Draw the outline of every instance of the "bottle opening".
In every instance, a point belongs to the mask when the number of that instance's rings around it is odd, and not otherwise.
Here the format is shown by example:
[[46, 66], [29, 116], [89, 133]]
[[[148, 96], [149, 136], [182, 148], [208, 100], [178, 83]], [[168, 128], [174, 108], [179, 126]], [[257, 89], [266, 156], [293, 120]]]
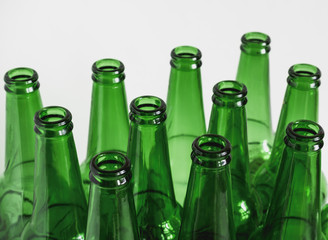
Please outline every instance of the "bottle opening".
[[181, 46], [174, 48], [171, 53], [171, 55], [172, 59], [171, 59], [170, 63], [173, 68], [176, 68], [182, 70], [190, 70], [199, 68], [202, 64], [201, 59], [202, 55], [200, 50], [195, 47], [189, 46]]
[[180, 46], [173, 49], [172, 57], [186, 58], [189, 59], [200, 59], [201, 55], [201, 52], [197, 48], [190, 46]]
[[[43, 108], [35, 114], [34, 120], [36, 125], [36, 127], [41, 127], [47, 128], [58, 127], [63, 126], [63, 127], [71, 123], [72, 117], [70, 111], [65, 108], [57, 106], [51, 106], [49, 107], [45, 107]], [[64, 129], [66, 131], [57, 134], [62, 135], [68, 131], [68, 129]], [[69, 129], [70, 130], [72, 129], [72, 125]]]
[[193, 152], [191, 156], [194, 162], [197, 164], [209, 167], [221, 167], [226, 165], [230, 163], [231, 159], [230, 158], [231, 147], [230, 143], [227, 139], [222, 136], [213, 134], [205, 134], [195, 139], [192, 145]]
[[13, 81], [31, 81], [36, 74], [36, 73], [33, 69], [27, 68], [16, 68], [11, 70], [6, 74], [8, 74], [8, 78]]
[[162, 105], [162, 100], [159, 98], [152, 96], [145, 96], [135, 99], [134, 104], [137, 109], [141, 111], [149, 112], [153, 112], [159, 110]]
[[315, 66], [310, 64], [306, 64], [302, 63], [303, 64], [296, 64], [291, 67], [290, 68], [288, 72], [289, 73], [289, 77], [287, 79], [288, 84], [294, 87], [305, 90], [307, 89], [319, 87], [321, 83], [320, 81], [321, 73], [320, 69]]
[[94, 70], [101, 72], [114, 72], [119, 71], [123, 69], [124, 71], [124, 65], [119, 61], [115, 59], [103, 59], [96, 61], [94, 64]]
[[212, 102], [216, 104], [222, 106], [228, 105], [232, 107], [237, 106], [243, 106], [247, 103], [247, 99], [246, 97], [247, 93], [247, 89], [245, 85], [239, 82], [230, 80], [225, 80], [227, 81], [222, 81], [213, 86], [213, 91], [214, 95], [212, 97]]
[[10, 92], [18, 94], [23, 94], [30, 93], [38, 89], [40, 85], [38, 81], [38, 75], [36, 71], [30, 68], [17, 68], [9, 70], [4, 76], [5, 86], [5, 91]]
[[243, 35], [242, 40], [244, 42], [249, 42], [258, 43], [263, 45], [267, 45], [270, 44], [271, 41], [269, 36], [267, 34], [259, 32], [250, 32]]
[[92, 78], [95, 82], [108, 83], [116, 83], [125, 80], [124, 67], [123, 63], [118, 60], [114, 59], [102, 59], [97, 61], [93, 64], [92, 69], [93, 73]]
[[269, 36], [267, 34], [259, 32], [250, 32], [245, 34], [244, 34], [241, 39], [242, 42], [241, 46], [241, 50], [246, 53], [252, 55], [258, 55], [265, 54], [269, 52], [270, 52], [270, 46], [271, 40]]

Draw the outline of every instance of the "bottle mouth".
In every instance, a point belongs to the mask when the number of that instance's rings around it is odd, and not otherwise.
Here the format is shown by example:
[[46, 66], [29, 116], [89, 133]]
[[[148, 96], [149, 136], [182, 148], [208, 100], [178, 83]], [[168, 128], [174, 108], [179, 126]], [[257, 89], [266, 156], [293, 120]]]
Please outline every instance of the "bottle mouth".
[[15, 68], [10, 70], [6, 73], [4, 77], [5, 85], [5, 90], [8, 92], [19, 93], [17, 94], [24, 93], [29, 93], [34, 91], [38, 89], [40, 85], [38, 81], [38, 75], [36, 71], [30, 68], [22, 67], [18, 68]]
[[124, 80], [125, 78], [124, 70], [125, 70], [123, 63], [118, 60], [109, 58], [107, 59], [102, 59], [95, 62], [92, 66], [92, 72], [93, 70], [92, 78], [95, 82], [106, 83], [116, 83]]
[[304, 63], [300, 63], [302, 64], [296, 64], [290, 67], [289, 71], [288, 72], [289, 76], [287, 80], [288, 84], [292, 86], [297, 88], [307, 90], [305, 89], [315, 88], [319, 87], [321, 83], [320, 79], [321, 75], [321, 72], [319, 68], [313, 65]]
[[206, 167], [215, 168], [219, 168], [225, 166], [229, 164], [231, 160], [230, 154], [231, 150], [231, 144], [227, 139], [222, 136], [214, 134], [205, 134], [195, 139], [192, 145], [192, 150], [191, 157], [194, 163]]
[[212, 100], [216, 105], [223, 106], [229, 106], [233, 107], [237, 106], [238, 107], [243, 106], [247, 103], [247, 99], [246, 97], [247, 93], [247, 89], [245, 85], [239, 82], [231, 80], [226, 80], [218, 83], [214, 85], [213, 89], [213, 93]]
[[172, 67], [183, 70], [190, 70], [200, 68], [202, 64], [201, 59], [202, 55], [200, 50], [198, 48], [191, 46], [181, 46], [174, 48], [171, 52], [171, 59], [170, 63]]
[[57, 106], [48, 106], [50, 107], [45, 107], [40, 110], [36, 113], [34, 118], [35, 126], [35, 132], [38, 134], [49, 136], [49, 137], [54, 136], [58, 136], [65, 135], [70, 132], [72, 131], [73, 127], [72, 120], [72, 116], [70, 112], [70, 111], [63, 107]]
[[267, 53], [271, 51], [270, 45], [271, 41], [270, 37], [266, 34], [261, 32], [249, 32], [245, 34], [244, 34], [241, 39], [242, 44], [241, 45], [241, 50], [249, 54], [254, 55], [266, 54]]
[[287, 136], [285, 137], [285, 141], [286, 145], [298, 150], [303, 151], [316, 151], [322, 148], [323, 144], [324, 130], [320, 125], [315, 122], [308, 120], [298, 120], [288, 124], [286, 131]]
[[166, 105], [164, 101], [160, 98], [155, 96], [143, 96], [135, 98], [131, 103], [130, 106], [130, 120], [136, 122], [141, 123], [154, 124], [158, 124], [162, 122], [166, 119]]
[[125, 155], [118, 151], [108, 151], [97, 154], [93, 157], [90, 163], [90, 180], [95, 184], [109, 187], [112, 186], [118, 186], [125, 185], [131, 178], [131, 164], [129, 159]]

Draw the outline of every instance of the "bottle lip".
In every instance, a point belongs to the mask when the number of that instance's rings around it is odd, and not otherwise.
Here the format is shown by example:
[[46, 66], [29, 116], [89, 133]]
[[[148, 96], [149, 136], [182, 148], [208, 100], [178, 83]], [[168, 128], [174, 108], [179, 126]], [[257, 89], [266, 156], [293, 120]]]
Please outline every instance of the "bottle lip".
[[102, 152], [98, 154], [93, 157], [90, 163], [90, 180], [94, 183], [98, 185], [110, 187], [121, 186], [126, 184], [131, 178], [131, 163], [129, 159], [122, 152], [113, 150], [109, 151]]
[[319, 68], [313, 65], [305, 63], [300, 63], [294, 65], [289, 68], [288, 72], [289, 76], [287, 79], [287, 81], [289, 85], [297, 88], [306, 90], [307, 89], [316, 88], [320, 86], [321, 82], [320, 80], [321, 76], [321, 72]]
[[317, 123], [313, 121], [309, 120], [298, 120], [289, 123], [286, 129], [285, 143], [289, 146], [295, 149], [303, 151], [316, 151], [322, 148], [323, 144], [324, 132], [323, 128]]
[[267, 34], [260, 32], [248, 32], [243, 35], [241, 39], [242, 44], [241, 45], [241, 49], [242, 51], [252, 55], [258, 55], [265, 54], [269, 53], [271, 49], [270, 45], [271, 41], [271, 39]]
[[160, 98], [155, 96], [148, 95], [144, 95], [146, 96], [141, 96], [136, 98], [131, 102], [130, 107], [130, 120], [136, 122], [140, 123], [153, 124], [158, 124], [162, 122], [166, 119], [166, 105], [164, 101]]
[[65, 135], [70, 132], [71, 132], [73, 128], [71, 112], [67, 109], [63, 107], [59, 106], [49, 106], [43, 108], [37, 112], [36, 113], [34, 117], [35, 127], [34, 129], [37, 134], [44, 135], [50, 137]]
[[26, 67], [18, 67], [7, 71], [4, 77], [5, 85], [5, 91], [10, 92], [18, 94], [30, 93], [36, 91], [39, 87], [40, 85], [38, 81], [38, 75], [36, 71], [34, 69]]
[[124, 70], [125, 70], [124, 64], [120, 61], [115, 59], [109, 58], [105, 58], [97, 61], [93, 63], [92, 68], [92, 73], [93, 71], [92, 77], [93, 81], [101, 83], [117, 83], [123, 81], [125, 78]]
[[202, 64], [201, 59], [202, 55], [201, 51], [197, 48], [192, 46], [184, 45], [186, 46], [179, 46], [175, 48], [171, 51], [171, 59], [170, 63], [172, 67], [183, 70], [190, 70], [200, 68]]
[[224, 137], [219, 135], [213, 134], [206, 134], [196, 138], [192, 144], [192, 150], [191, 157], [194, 163], [205, 167], [214, 168], [218, 168], [223, 167], [229, 164], [231, 160], [230, 154], [231, 150], [231, 145], [229, 141]]
[[247, 99], [246, 97], [247, 93], [247, 89], [245, 85], [237, 81], [231, 80], [224, 80], [214, 85], [213, 90], [213, 94], [212, 99], [213, 103], [220, 106], [239, 107], [243, 106], [247, 103]]

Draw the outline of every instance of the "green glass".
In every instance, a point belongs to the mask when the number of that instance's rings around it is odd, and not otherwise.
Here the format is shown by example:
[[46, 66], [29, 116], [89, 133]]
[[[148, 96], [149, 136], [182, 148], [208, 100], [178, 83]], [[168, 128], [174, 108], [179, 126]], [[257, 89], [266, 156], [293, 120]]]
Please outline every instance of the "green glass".
[[90, 164], [90, 182], [91, 180], [90, 191], [89, 208], [88, 215], [86, 239], [91, 240], [105, 240], [109, 239], [114, 240], [135, 240], [139, 239], [137, 222], [131, 183], [131, 176], [132, 178], [130, 160], [124, 155], [117, 151], [107, 151], [96, 155], [92, 160]]
[[85, 234], [87, 215], [87, 206], [82, 184], [81, 177], [75, 145], [72, 132], [73, 126], [71, 113], [66, 109], [61, 107], [53, 106], [43, 108], [35, 114], [35, 125], [34, 129], [36, 134], [35, 163], [34, 192], [33, 213], [29, 222], [25, 228], [21, 239], [85, 239]]
[[191, 46], [180, 46], [172, 50], [170, 63], [171, 67], [167, 100], [167, 131], [169, 147], [171, 165], [175, 194], [178, 202], [182, 205], [185, 197], [190, 169], [191, 164], [189, 160], [190, 152], [190, 147], [193, 141], [196, 137], [206, 133], [205, 120], [203, 107], [202, 90], [201, 73], [200, 68], [202, 64], [201, 59], [201, 53], [199, 49]]
[[133, 189], [137, 218], [141, 239], [149, 240], [156, 239], [177, 239], [180, 225], [181, 215], [181, 207], [176, 201], [174, 193], [170, 167], [166, 127], [165, 121], [166, 119], [166, 104], [160, 98], [152, 96], [142, 96], [133, 100], [130, 105], [130, 128], [128, 150], [127, 157], [131, 160], [132, 166], [133, 176], [132, 180], [133, 184]]
[[312, 121], [306, 120], [298, 120], [289, 124], [286, 131], [287, 135], [284, 139], [285, 146], [280, 165], [277, 179], [268, 213], [262, 230], [255, 233], [250, 239], [283, 240], [297, 239], [308, 240], [322, 239], [321, 230], [320, 208], [321, 204], [320, 186], [321, 166], [321, 149], [323, 145], [323, 140], [324, 132], [320, 125]]
[[206, 134], [195, 139], [192, 145], [192, 150], [191, 157], [192, 163], [184, 207], [180, 232], [179, 236], [179, 240], [219, 240], [226, 239], [224, 240], [236, 239], [231, 196], [232, 192], [231, 187], [231, 176], [230, 169], [231, 155], [230, 157], [231, 146], [228, 140], [222, 136], [211, 134]]
[[318, 88], [320, 85], [320, 78], [321, 74], [319, 69], [313, 65], [305, 64], [295, 64], [289, 70], [289, 76], [287, 79], [288, 84], [285, 95], [281, 111], [270, 160], [260, 168], [254, 177], [254, 182], [255, 188], [262, 201], [264, 212], [268, 208], [275, 182], [275, 181], [284, 147], [284, 138], [285, 130], [289, 122], [301, 119], [311, 120], [317, 122], [318, 116]]
[[321, 213], [321, 228], [322, 232], [325, 236], [327, 239], [328, 235], [328, 204], [327, 204], [322, 208]]
[[12, 239], [19, 237], [26, 223], [31, 216], [33, 207], [33, 188], [34, 166], [35, 138], [33, 128], [34, 124], [33, 119], [35, 113], [42, 108], [42, 104], [39, 89], [38, 74], [33, 69], [27, 68], [16, 68], [7, 72], [4, 77], [6, 94], [6, 118], [5, 169], [3, 179], [1, 180], [0, 195], [0, 239]]
[[233, 160], [230, 164], [232, 188], [232, 200], [234, 219], [237, 235], [237, 239], [248, 239], [249, 235], [258, 225], [261, 212], [260, 210], [261, 206], [251, 194], [250, 188], [249, 169], [249, 161], [247, 135], [246, 108], [247, 98], [246, 99], [247, 90], [246, 86], [236, 81], [221, 81], [214, 86], [212, 99], [213, 103], [208, 132], [212, 134], [219, 134], [230, 140], [231, 146], [231, 153]]
[[241, 51], [240, 59], [237, 73], [236, 80], [246, 85], [248, 92], [248, 103], [246, 107], [247, 111], [247, 121], [250, 167], [251, 179], [253, 175], [262, 164], [269, 159], [271, 151], [273, 136], [271, 122], [270, 94], [269, 71], [269, 67], [270, 37], [264, 33], [256, 32], [250, 32], [243, 35], [241, 39], [242, 43], [240, 47]]
[[88, 200], [89, 194], [89, 187], [90, 183], [89, 176], [89, 166], [93, 156], [103, 151], [114, 150], [120, 151], [126, 154], [127, 148], [129, 127], [128, 110], [124, 82], [125, 76], [123, 63], [114, 59], [102, 59], [94, 63], [92, 67], [93, 74], [92, 75], [93, 84], [91, 106], [89, 129], [89, 134], [86, 160], [81, 164], [81, 170], [83, 186]]

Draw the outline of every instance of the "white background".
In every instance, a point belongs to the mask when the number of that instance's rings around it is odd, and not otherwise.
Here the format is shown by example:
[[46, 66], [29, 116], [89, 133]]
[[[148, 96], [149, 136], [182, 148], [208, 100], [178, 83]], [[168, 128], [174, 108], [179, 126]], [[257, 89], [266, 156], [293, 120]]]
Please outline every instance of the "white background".
[[[140, 95], [151, 94], [166, 99], [170, 66], [170, 51], [175, 47], [181, 45], [192, 45], [198, 47], [203, 53], [203, 63], [202, 70], [204, 103], [207, 123], [210, 115], [212, 87], [218, 81], [235, 78], [240, 54], [240, 39], [243, 33], [254, 31], [261, 31], [268, 34], [272, 39], [270, 57], [271, 79], [271, 102], [273, 129], [276, 128], [286, 86], [287, 71], [291, 65], [298, 63], [310, 63], [319, 67], [322, 72], [322, 83], [320, 90], [319, 122], [328, 133], [328, 85], [327, 81], [328, 63], [328, 7], [327, 0], [318, 1], [284, 0], [257, 0], [223, 1], [167, 0], [163, 1], [153, 0], [118, 1], [92, 0], [58, 0], [54, 1], [44, 0], [0, 0], [0, 78], [10, 69], [23, 66], [31, 67], [39, 73], [40, 89], [44, 106], [59, 105], [66, 107], [72, 112], [75, 126], [73, 130], [80, 162], [84, 160], [86, 152], [91, 95], [91, 66], [93, 62], [102, 58], [115, 58], [121, 60], [126, 68], [126, 87], [128, 102]], [[3, 172], [5, 137], [5, 90], [0, 90], [0, 172]], [[322, 166], [328, 176], [328, 144], [323, 149]]]

